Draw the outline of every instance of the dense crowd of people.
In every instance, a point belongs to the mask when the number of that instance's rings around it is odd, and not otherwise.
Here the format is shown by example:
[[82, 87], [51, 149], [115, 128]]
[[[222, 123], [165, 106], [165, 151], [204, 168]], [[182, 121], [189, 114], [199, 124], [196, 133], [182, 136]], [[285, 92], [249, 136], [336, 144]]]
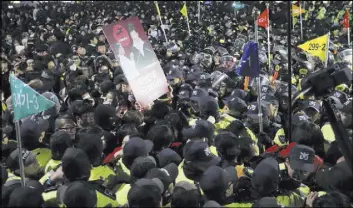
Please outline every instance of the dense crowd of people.
[[[288, 108], [291, 104], [288, 92], [290, 86], [293, 95], [301, 90], [301, 80], [325, 66], [320, 61], [297, 48], [298, 44], [330, 32], [328, 67], [341, 62], [352, 68], [352, 46], [347, 44], [347, 32], [340, 23], [347, 8], [352, 15], [352, 1], [305, 1], [303, 19], [303, 40], [300, 39], [300, 26], [297, 22], [291, 30], [291, 39], [288, 45], [288, 2], [269, 2], [270, 22], [270, 58], [267, 54], [267, 32], [261, 27], [258, 34], [261, 88], [257, 88], [257, 81], [253, 77], [244, 89], [245, 78], [236, 73], [246, 42], [255, 40], [255, 19], [266, 7], [265, 2], [244, 2], [246, 8], [234, 10], [231, 2], [201, 1], [201, 17], [198, 23], [198, 2], [187, 2], [190, 36], [185, 17], [178, 11], [183, 7], [183, 2], [158, 2], [162, 17], [157, 16], [156, 7], [152, 1], [136, 2], [97, 2], [81, 1], [76, 3], [42, 2], [34, 6], [11, 6], [2, 1], [1, 19], [2, 23], [1, 66], [2, 137], [1, 172], [2, 198], [1, 203], [3, 207], [252, 207], [353, 207], [353, 178], [352, 169], [344, 157], [321, 101], [314, 96], [302, 96], [293, 104], [290, 127]], [[147, 106], [141, 106], [136, 100], [120, 65], [112, 51], [102, 30], [104, 26], [136, 15], [141, 22], [168, 81], [170, 91]], [[11, 73], [56, 105], [49, 109], [20, 121], [22, 152], [18, 150], [13, 114], [14, 110], [9, 81]], [[352, 82], [337, 85], [328, 95], [352, 142]], [[21, 185], [19, 158], [22, 154], [26, 186]], [[288, 73], [288, 47], [291, 48], [291, 67], [292, 75]], [[259, 108], [261, 109], [263, 130], [259, 128]], [[168, 41], [166, 42], [159, 18], [161, 17]], [[257, 105], [259, 90], [261, 91], [261, 105]], [[292, 136], [288, 137], [288, 128]]]

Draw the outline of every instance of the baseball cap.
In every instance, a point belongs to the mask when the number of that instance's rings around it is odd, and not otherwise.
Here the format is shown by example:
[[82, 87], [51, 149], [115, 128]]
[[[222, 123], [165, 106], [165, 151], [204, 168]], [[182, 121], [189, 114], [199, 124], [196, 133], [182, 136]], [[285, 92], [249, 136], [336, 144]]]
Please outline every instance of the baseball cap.
[[274, 96], [270, 94], [262, 94], [261, 96], [261, 100], [266, 104], [272, 104], [278, 106], [279, 104], [279, 103], [278, 99]]
[[195, 140], [197, 141], [189, 141], [184, 147], [183, 153], [185, 162], [186, 164], [191, 163], [193, 163], [201, 168], [206, 169], [211, 166], [216, 165], [222, 160], [217, 156], [211, 153], [209, 147], [207, 143], [199, 140]]
[[96, 207], [97, 201], [97, 197], [95, 189], [88, 184], [88, 182], [84, 181], [76, 181], [72, 183], [71, 183], [66, 190], [64, 196], [63, 201], [67, 208], [68, 207]]
[[210, 139], [213, 137], [215, 129], [214, 130], [214, 125], [210, 122], [206, 120], [197, 120], [195, 124], [192, 126], [188, 128], [184, 128], [182, 131], [183, 136], [188, 139], [197, 138], [206, 138]]
[[42, 193], [36, 189], [26, 186], [24, 187], [19, 187], [13, 190], [10, 196], [8, 207], [41, 207], [43, 203], [44, 199], [43, 201]]
[[231, 111], [234, 111], [238, 112], [243, 113], [247, 111], [247, 105], [245, 101], [240, 98], [236, 97], [232, 98], [232, 99], [225, 103]]
[[[259, 110], [257, 102], [251, 102], [253, 103], [249, 103], [248, 108], [248, 112], [247, 110], [246, 114], [248, 117], [257, 119], [258, 118], [258, 114]], [[263, 103], [261, 104], [262, 112], [263, 116], [269, 116], [269, 115], [268, 111], [265, 105], [265, 103]]]
[[317, 112], [321, 112], [320, 111], [321, 106], [319, 102], [314, 100], [303, 100], [301, 104], [302, 104], [301, 107], [301, 109], [306, 110], [304, 109], [311, 108], [317, 111]]
[[178, 93], [177, 97], [182, 100], [185, 99], [189, 99], [190, 97], [190, 91], [188, 90], [182, 90]]
[[248, 94], [249, 93], [241, 89], [234, 89], [229, 96], [225, 97], [223, 100], [225, 103], [231, 100], [236, 97], [246, 101], [249, 101], [246, 98]]
[[252, 187], [262, 195], [268, 195], [276, 191], [279, 183], [279, 165], [277, 161], [273, 158], [267, 158], [263, 160], [256, 166], [251, 179]]
[[314, 149], [304, 145], [300, 145], [298, 144], [293, 147], [292, 147], [290, 152], [289, 155], [289, 162], [292, 169], [296, 170], [300, 170], [308, 172], [312, 172], [314, 169], [314, 161], [315, 153]]
[[91, 165], [90, 161], [87, 155], [83, 150], [75, 148], [68, 148], [65, 152], [62, 158], [62, 169], [64, 173], [64, 174], [69, 181], [74, 181], [80, 179], [84, 179], [88, 180], [89, 176], [90, 178]]
[[271, 207], [280, 208], [281, 206], [279, 205], [274, 197], [264, 197], [260, 199], [255, 202], [252, 206], [254, 208]]
[[343, 104], [341, 109], [338, 109], [344, 113], [351, 114], [353, 113], [353, 111], [352, 100], [349, 100]]
[[171, 163], [174, 163], [178, 165], [181, 163], [182, 159], [178, 153], [173, 150], [169, 148], [165, 148], [156, 155], [156, 157], [158, 161], [159, 167], [163, 167]]
[[145, 177], [148, 171], [152, 169], [157, 167], [157, 165], [155, 159], [151, 156], [146, 156], [144, 157], [139, 157], [135, 159], [131, 166], [130, 170], [131, 176], [135, 179], [139, 179]]
[[34, 119], [36, 120], [28, 119], [24, 120], [22, 124], [20, 129], [21, 135], [22, 140], [30, 139], [31, 140], [38, 140], [42, 132], [45, 132], [49, 127], [49, 123], [46, 119], [40, 118]]
[[159, 179], [163, 184], [164, 188], [163, 193], [168, 189], [169, 185], [173, 183], [177, 177], [179, 172], [178, 169], [177, 165], [173, 163], [171, 163], [166, 166], [162, 168], [154, 168], [148, 171], [146, 178], [152, 179], [155, 178]]
[[[12, 152], [7, 159], [6, 164], [9, 169], [13, 171], [19, 170], [19, 160], [18, 156], [19, 154], [19, 150], [18, 148]], [[36, 156], [37, 155], [28, 150], [24, 149], [22, 149], [22, 157], [24, 165], [24, 167], [27, 167], [33, 164], [37, 161]]]
[[203, 207], [217, 208], [221, 208], [222, 206], [218, 203], [216, 201], [210, 200], [206, 202]]
[[136, 137], [131, 137], [128, 142], [124, 145], [123, 150], [123, 159], [126, 158], [135, 158], [143, 156], [147, 156], [149, 152], [153, 149], [153, 142], [149, 140], [143, 140], [142, 138]]
[[262, 85], [260, 91], [261, 89], [261, 93], [263, 93], [268, 94], [273, 96], [275, 93], [275, 91], [271, 86], [267, 85]]
[[199, 88], [198, 89], [194, 89], [191, 94], [190, 100], [196, 101], [199, 102], [201, 98], [205, 97], [209, 95], [207, 91], [203, 89]]
[[322, 169], [317, 172], [316, 173], [316, 184], [327, 191], [331, 191], [338, 190], [343, 193], [348, 193], [353, 190], [351, 185], [353, 179], [353, 175], [351, 169], [346, 161], [345, 161], [338, 163], [333, 166], [330, 168]]
[[237, 174], [235, 168], [236, 167], [231, 167], [231, 166], [225, 169], [220, 168], [222, 167], [216, 166], [211, 166], [204, 172], [200, 180], [200, 186], [203, 191], [213, 191], [218, 190], [222, 192], [228, 189], [229, 185], [231, 182], [235, 182], [237, 179]]
[[183, 74], [181, 70], [177, 67], [173, 68], [175, 67], [172, 67], [167, 74], [167, 79], [170, 80], [174, 79], [175, 78], [183, 78]]
[[184, 181], [178, 182], [175, 186], [172, 197], [171, 206], [172, 208], [175, 207], [199, 207], [200, 203], [200, 195], [198, 190], [196, 186], [192, 183]]
[[150, 179], [143, 178], [138, 180], [133, 184], [131, 185], [131, 189], [129, 190], [127, 198], [128, 198], [129, 207], [137, 207], [141, 206], [152, 207], [156, 206], [157, 202], [159, 204], [162, 198], [162, 194], [164, 189], [164, 185], [163, 184], [160, 180], [156, 178]]

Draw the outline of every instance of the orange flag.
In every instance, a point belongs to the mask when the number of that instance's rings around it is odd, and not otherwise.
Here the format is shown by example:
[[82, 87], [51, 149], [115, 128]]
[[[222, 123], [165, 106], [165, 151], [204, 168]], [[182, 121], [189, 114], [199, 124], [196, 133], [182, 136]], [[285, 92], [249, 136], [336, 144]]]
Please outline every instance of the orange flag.
[[257, 22], [258, 26], [264, 27], [266, 30], [268, 26], [268, 9], [266, 8], [259, 16], [257, 19]]

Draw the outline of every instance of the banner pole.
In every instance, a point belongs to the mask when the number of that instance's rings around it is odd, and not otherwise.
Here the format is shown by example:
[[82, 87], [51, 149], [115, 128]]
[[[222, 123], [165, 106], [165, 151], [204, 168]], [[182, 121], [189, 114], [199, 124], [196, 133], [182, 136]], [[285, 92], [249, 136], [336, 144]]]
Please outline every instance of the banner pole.
[[198, 1], [198, 22], [200, 25], [200, 1]]
[[348, 27], [347, 36], [348, 34], [348, 47], [350, 44], [350, 27]]
[[266, 3], [266, 6], [268, 14], [267, 17], [268, 15], [268, 19], [267, 23], [268, 22], [267, 33], [267, 37], [268, 53], [268, 71], [270, 71], [271, 67], [270, 52], [270, 29], [269, 14], [269, 3]]
[[[191, 36], [190, 28], [189, 23], [188, 14], [186, 11], [186, 13], [187, 24], [189, 36]], [[186, 2], [184, 1], [185, 6], [186, 4]], [[186, 5], [186, 10], [187, 11], [187, 7]]]
[[327, 68], [328, 62], [328, 57], [329, 47], [330, 37], [330, 33], [329, 31], [326, 45], [326, 53], [325, 62], [325, 66], [323, 67]]
[[22, 187], [25, 187], [25, 178], [24, 165], [22, 157], [22, 145], [20, 132], [20, 128], [19, 121], [15, 121], [15, 125], [16, 137], [18, 145], [19, 155], [19, 163], [20, 171], [21, 183]]
[[160, 15], [160, 10], [158, 4], [158, 2], [156, 1], [154, 2], [156, 7], [157, 11], [158, 14], [157, 14], [159, 18], [161, 24], [161, 28], [163, 32], [166, 42], [168, 42], [168, 39], [167, 39], [165, 31], [163, 26], [162, 17]]
[[[260, 74], [257, 78], [257, 83], [258, 99], [257, 97], [258, 110], [259, 128], [259, 132], [263, 132], [263, 124], [262, 115], [261, 98], [261, 83]], [[258, 46], [258, 25], [255, 16], [255, 40], [257, 44], [257, 48]], [[259, 12], [257, 12], [257, 17], [259, 14]]]
[[303, 39], [303, 35], [302, 20], [301, 5], [301, 3], [299, 3], [299, 7], [300, 19], [300, 37], [302, 41]]
[[166, 42], [168, 42], [168, 39], [167, 39], [165, 31], [163, 26], [162, 19], [159, 15], [159, 17], [160, 21], [162, 30], [165, 38]]

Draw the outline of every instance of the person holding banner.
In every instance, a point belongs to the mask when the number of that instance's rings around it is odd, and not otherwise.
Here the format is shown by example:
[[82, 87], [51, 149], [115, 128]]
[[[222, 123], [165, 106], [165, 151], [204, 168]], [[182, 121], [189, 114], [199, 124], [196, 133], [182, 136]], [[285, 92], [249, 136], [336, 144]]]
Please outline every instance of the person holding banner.
[[128, 79], [132, 79], [138, 76], [139, 74], [138, 69], [137, 71], [136, 65], [134, 59], [130, 59], [125, 56], [125, 50], [123, 46], [119, 43], [117, 43], [116, 46], [118, 52], [118, 56], [119, 64], [121, 65], [122, 69], [129, 69], [123, 72]]
[[140, 70], [148, 66], [157, 62], [158, 62], [158, 60], [153, 50], [150, 46], [150, 44], [141, 39], [138, 32], [137, 32], [133, 24], [128, 24], [127, 26], [129, 34], [132, 40], [132, 44], [130, 56], [130, 59], [134, 61], [137, 70]]

